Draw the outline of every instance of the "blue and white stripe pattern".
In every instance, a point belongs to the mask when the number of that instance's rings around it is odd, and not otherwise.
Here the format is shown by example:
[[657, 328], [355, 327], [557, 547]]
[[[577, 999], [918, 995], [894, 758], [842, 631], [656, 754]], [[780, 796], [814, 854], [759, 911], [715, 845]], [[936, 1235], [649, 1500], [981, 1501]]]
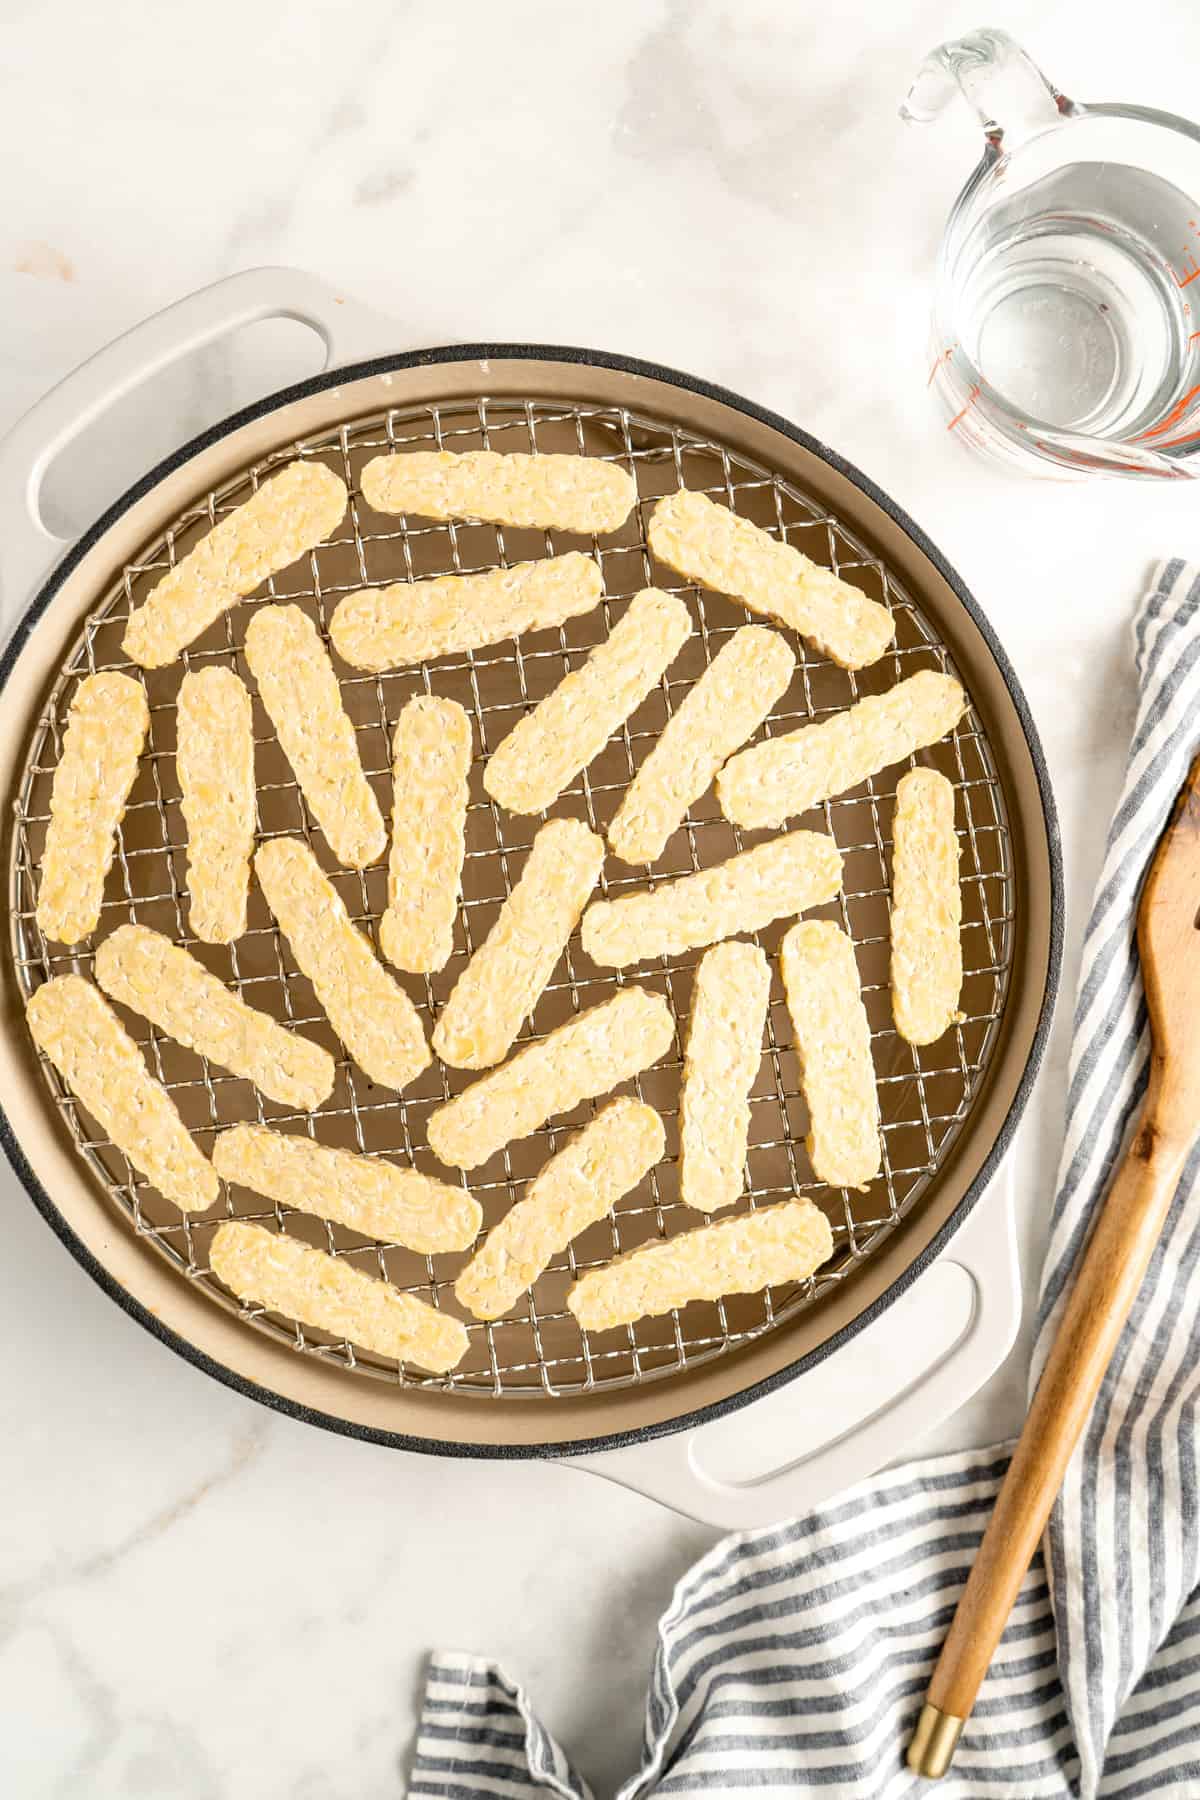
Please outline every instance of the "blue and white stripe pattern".
[[[1196, 1438], [1200, 1367], [1200, 1155], [1187, 1166], [1157, 1252], [1052, 1520], [1045, 1551], [1030, 1572], [948, 1778], [932, 1790], [903, 1768], [903, 1751], [1007, 1461], [1003, 1448], [914, 1463], [864, 1484], [813, 1516], [725, 1539], [682, 1580], [660, 1625], [648, 1703], [643, 1762], [619, 1799], [793, 1790], [852, 1800], [892, 1800], [926, 1791], [940, 1800], [1135, 1800], [1135, 1796], [1200, 1796], [1200, 1515]], [[1065, 1134], [1042, 1286], [1034, 1374], [1041, 1367], [1090, 1219], [1145, 1087], [1149, 1042], [1133, 932], [1140, 879], [1200, 740], [1200, 571], [1173, 560], [1160, 568], [1134, 624], [1140, 702], [1124, 788], [1113, 821], [1086, 936], [1072, 1044]], [[538, 1723], [527, 1698], [493, 1666], [470, 1656], [436, 1655], [431, 1666], [409, 1792], [412, 1800], [475, 1800], [476, 1796], [586, 1800], [590, 1790]]]

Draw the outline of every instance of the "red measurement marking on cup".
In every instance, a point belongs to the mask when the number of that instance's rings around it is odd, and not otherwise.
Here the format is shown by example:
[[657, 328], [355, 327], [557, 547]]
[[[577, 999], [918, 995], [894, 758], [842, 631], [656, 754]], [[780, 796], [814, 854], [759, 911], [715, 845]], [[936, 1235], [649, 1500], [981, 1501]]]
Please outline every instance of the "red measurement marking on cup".
[[1178, 438], [1164, 439], [1153, 447], [1157, 450], [1168, 448], [1183, 447], [1191, 444], [1200, 442], [1200, 433], [1194, 432]]
[[[1188, 410], [1192, 402], [1200, 393], [1200, 384], [1188, 391], [1171, 410], [1160, 423], [1138, 435], [1133, 441], [1138, 441], [1159, 436], [1177, 423]], [[1186, 438], [1175, 442], [1187, 442]]]
[[967, 402], [958, 414], [947, 424], [947, 430], [952, 430], [962, 421], [971, 407], [979, 397], [981, 390], [978, 384], [974, 384], [971, 389]]
[[1184, 272], [1175, 272], [1175, 278], [1180, 289], [1185, 288], [1200, 277], [1200, 267], [1193, 256], [1191, 260], [1191, 266], [1190, 270], [1185, 267]]
[[1073, 462], [1089, 470], [1100, 468], [1106, 471], [1124, 471], [1133, 474], [1145, 474], [1145, 464], [1113, 460], [1107, 457], [1098, 458], [1090, 453], [1075, 451], [1065, 448], [1053, 448], [1041, 440], [1035, 440], [1038, 448], [1046, 454], [1055, 458]]
[[927, 381], [927, 387], [931, 385], [941, 364], [949, 360], [957, 346], [952, 344], [938, 356], [931, 368]]

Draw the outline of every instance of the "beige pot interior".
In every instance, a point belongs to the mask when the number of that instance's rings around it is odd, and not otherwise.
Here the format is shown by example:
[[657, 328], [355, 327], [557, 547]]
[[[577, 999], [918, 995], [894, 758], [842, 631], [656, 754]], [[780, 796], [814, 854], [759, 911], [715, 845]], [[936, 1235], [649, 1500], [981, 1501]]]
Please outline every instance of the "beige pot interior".
[[[346, 1428], [481, 1450], [577, 1444], [669, 1423], [739, 1396], [826, 1348], [908, 1278], [989, 1166], [1022, 1088], [1054, 974], [1055, 868], [1037, 766], [1006, 680], [978, 624], [930, 555], [854, 481], [770, 423], [674, 381], [583, 362], [492, 356], [487, 362], [450, 358], [345, 380], [287, 401], [184, 459], [86, 546], [35, 621], [7, 679], [1, 764], [13, 955], [3, 959], [0, 1087], [16, 1150], [65, 1231], [135, 1306], [223, 1375]], [[249, 479], [297, 453], [320, 456], [355, 483], [364, 461], [391, 442], [414, 447], [580, 449], [617, 458], [637, 473], [641, 503], [626, 530], [598, 544], [476, 526], [424, 528], [371, 514], [358, 497], [334, 542], [274, 585], [324, 624], [338, 593], [359, 584], [487, 566], [568, 548], [600, 550], [608, 596], [604, 609], [564, 630], [380, 679], [340, 671], [366, 767], [387, 810], [389, 727], [409, 695], [429, 689], [462, 700], [486, 749], [608, 629], [632, 594], [651, 580], [687, 593], [699, 628], [663, 687], [553, 811], [603, 827], [671, 708], [746, 614], [732, 602], [690, 589], [649, 559], [643, 531], [652, 498], [683, 484], [706, 487], [895, 607], [898, 654], [853, 678], [808, 654], [769, 728], [782, 731], [924, 667], [952, 667], [968, 686], [972, 711], [953, 741], [920, 756], [954, 779], [963, 849], [965, 1022], [938, 1045], [916, 1052], [892, 1031], [887, 995], [887, 890], [894, 770], [802, 823], [834, 831], [846, 859], [846, 893], [825, 912], [855, 937], [873, 1031], [886, 1149], [885, 1175], [862, 1197], [819, 1188], [804, 1153], [805, 1115], [777, 976], [764, 1066], [755, 1092], [750, 1169], [753, 1204], [807, 1191], [830, 1212], [835, 1260], [808, 1288], [706, 1306], [618, 1333], [582, 1335], [562, 1304], [574, 1270], [695, 1221], [674, 1197], [678, 1055], [643, 1076], [639, 1089], [668, 1123], [668, 1161], [538, 1283], [530, 1307], [497, 1327], [474, 1329], [469, 1361], [448, 1383], [423, 1379], [265, 1317], [249, 1321], [206, 1271], [214, 1219], [188, 1225], [131, 1173], [38, 1061], [23, 1023], [24, 998], [47, 974], [91, 969], [90, 942], [74, 957], [41, 941], [31, 915], [60, 720], [79, 672], [119, 665], [123, 617], [220, 507], [244, 499]], [[178, 937], [186, 933], [183, 838], [171, 753], [180, 665], [146, 676], [153, 717], [151, 756], [131, 799], [101, 929], [135, 918]], [[447, 971], [405, 981], [420, 1006], [436, 1011], [519, 870], [537, 822], [500, 817], [481, 789], [476, 754], [461, 930]], [[436, 1171], [423, 1142], [428, 1111], [469, 1079], [435, 1068], [400, 1101], [372, 1090], [344, 1061], [334, 1098], [315, 1124], [322, 1141], [407, 1154]], [[253, 999], [338, 1050], [256, 893], [248, 938], [204, 959]], [[228, 1209], [286, 1228], [448, 1306], [462, 1257], [425, 1261], [274, 1210], [235, 1189]], [[261, 1116], [247, 1084], [226, 1081], [140, 1024], [140, 1037], [205, 1149], [220, 1126]], [[469, 1182], [494, 1220], [588, 1108], [487, 1164]], [[659, 878], [721, 860], [762, 833], [738, 838], [707, 796], [654, 871]], [[310, 830], [296, 787], [256, 700], [263, 831]], [[533, 1017], [536, 1034], [614, 990], [576, 947]], [[383, 865], [337, 883], [353, 913], [370, 930], [385, 904]], [[685, 1018], [696, 954], [626, 977], [664, 992]], [[238, 667], [247, 605], [201, 640], [189, 655]], [[604, 880], [614, 894], [647, 880], [609, 857]], [[772, 951], [786, 925], [761, 935]]]

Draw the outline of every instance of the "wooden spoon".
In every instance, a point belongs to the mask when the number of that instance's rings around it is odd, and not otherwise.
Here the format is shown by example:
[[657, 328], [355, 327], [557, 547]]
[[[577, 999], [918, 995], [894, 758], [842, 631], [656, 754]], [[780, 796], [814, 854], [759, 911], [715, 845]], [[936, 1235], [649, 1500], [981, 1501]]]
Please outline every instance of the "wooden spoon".
[[1193, 1031], [1200, 1014], [1200, 756], [1192, 765], [1143, 887], [1138, 913], [1137, 939], [1152, 1036], [1148, 1090], [1138, 1127], [1100, 1211], [1011, 1463], [928, 1688], [927, 1698], [908, 1750], [908, 1767], [935, 1779], [945, 1773], [1001, 1636], [1155, 1248], [1189, 1151], [1200, 1129], [1200, 1060]]

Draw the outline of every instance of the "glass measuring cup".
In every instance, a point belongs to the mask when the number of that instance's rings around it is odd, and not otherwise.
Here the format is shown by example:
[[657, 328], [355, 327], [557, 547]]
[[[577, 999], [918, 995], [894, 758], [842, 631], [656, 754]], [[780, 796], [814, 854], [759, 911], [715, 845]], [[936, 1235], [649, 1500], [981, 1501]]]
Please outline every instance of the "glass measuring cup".
[[1017, 44], [1002, 31], [981, 30], [941, 46], [926, 57], [901, 111], [906, 120], [929, 122], [961, 93], [984, 127], [985, 151], [948, 218], [937, 270], [929, 381], [947, 410], [950, 428], [966, 443], [1020, 471], [1067, 477], [1099, 472], [1171, 479], [1200, 476], [1200, 128], [1171, 114], [1124, 105], [1080, 105], [1058, 91]]

